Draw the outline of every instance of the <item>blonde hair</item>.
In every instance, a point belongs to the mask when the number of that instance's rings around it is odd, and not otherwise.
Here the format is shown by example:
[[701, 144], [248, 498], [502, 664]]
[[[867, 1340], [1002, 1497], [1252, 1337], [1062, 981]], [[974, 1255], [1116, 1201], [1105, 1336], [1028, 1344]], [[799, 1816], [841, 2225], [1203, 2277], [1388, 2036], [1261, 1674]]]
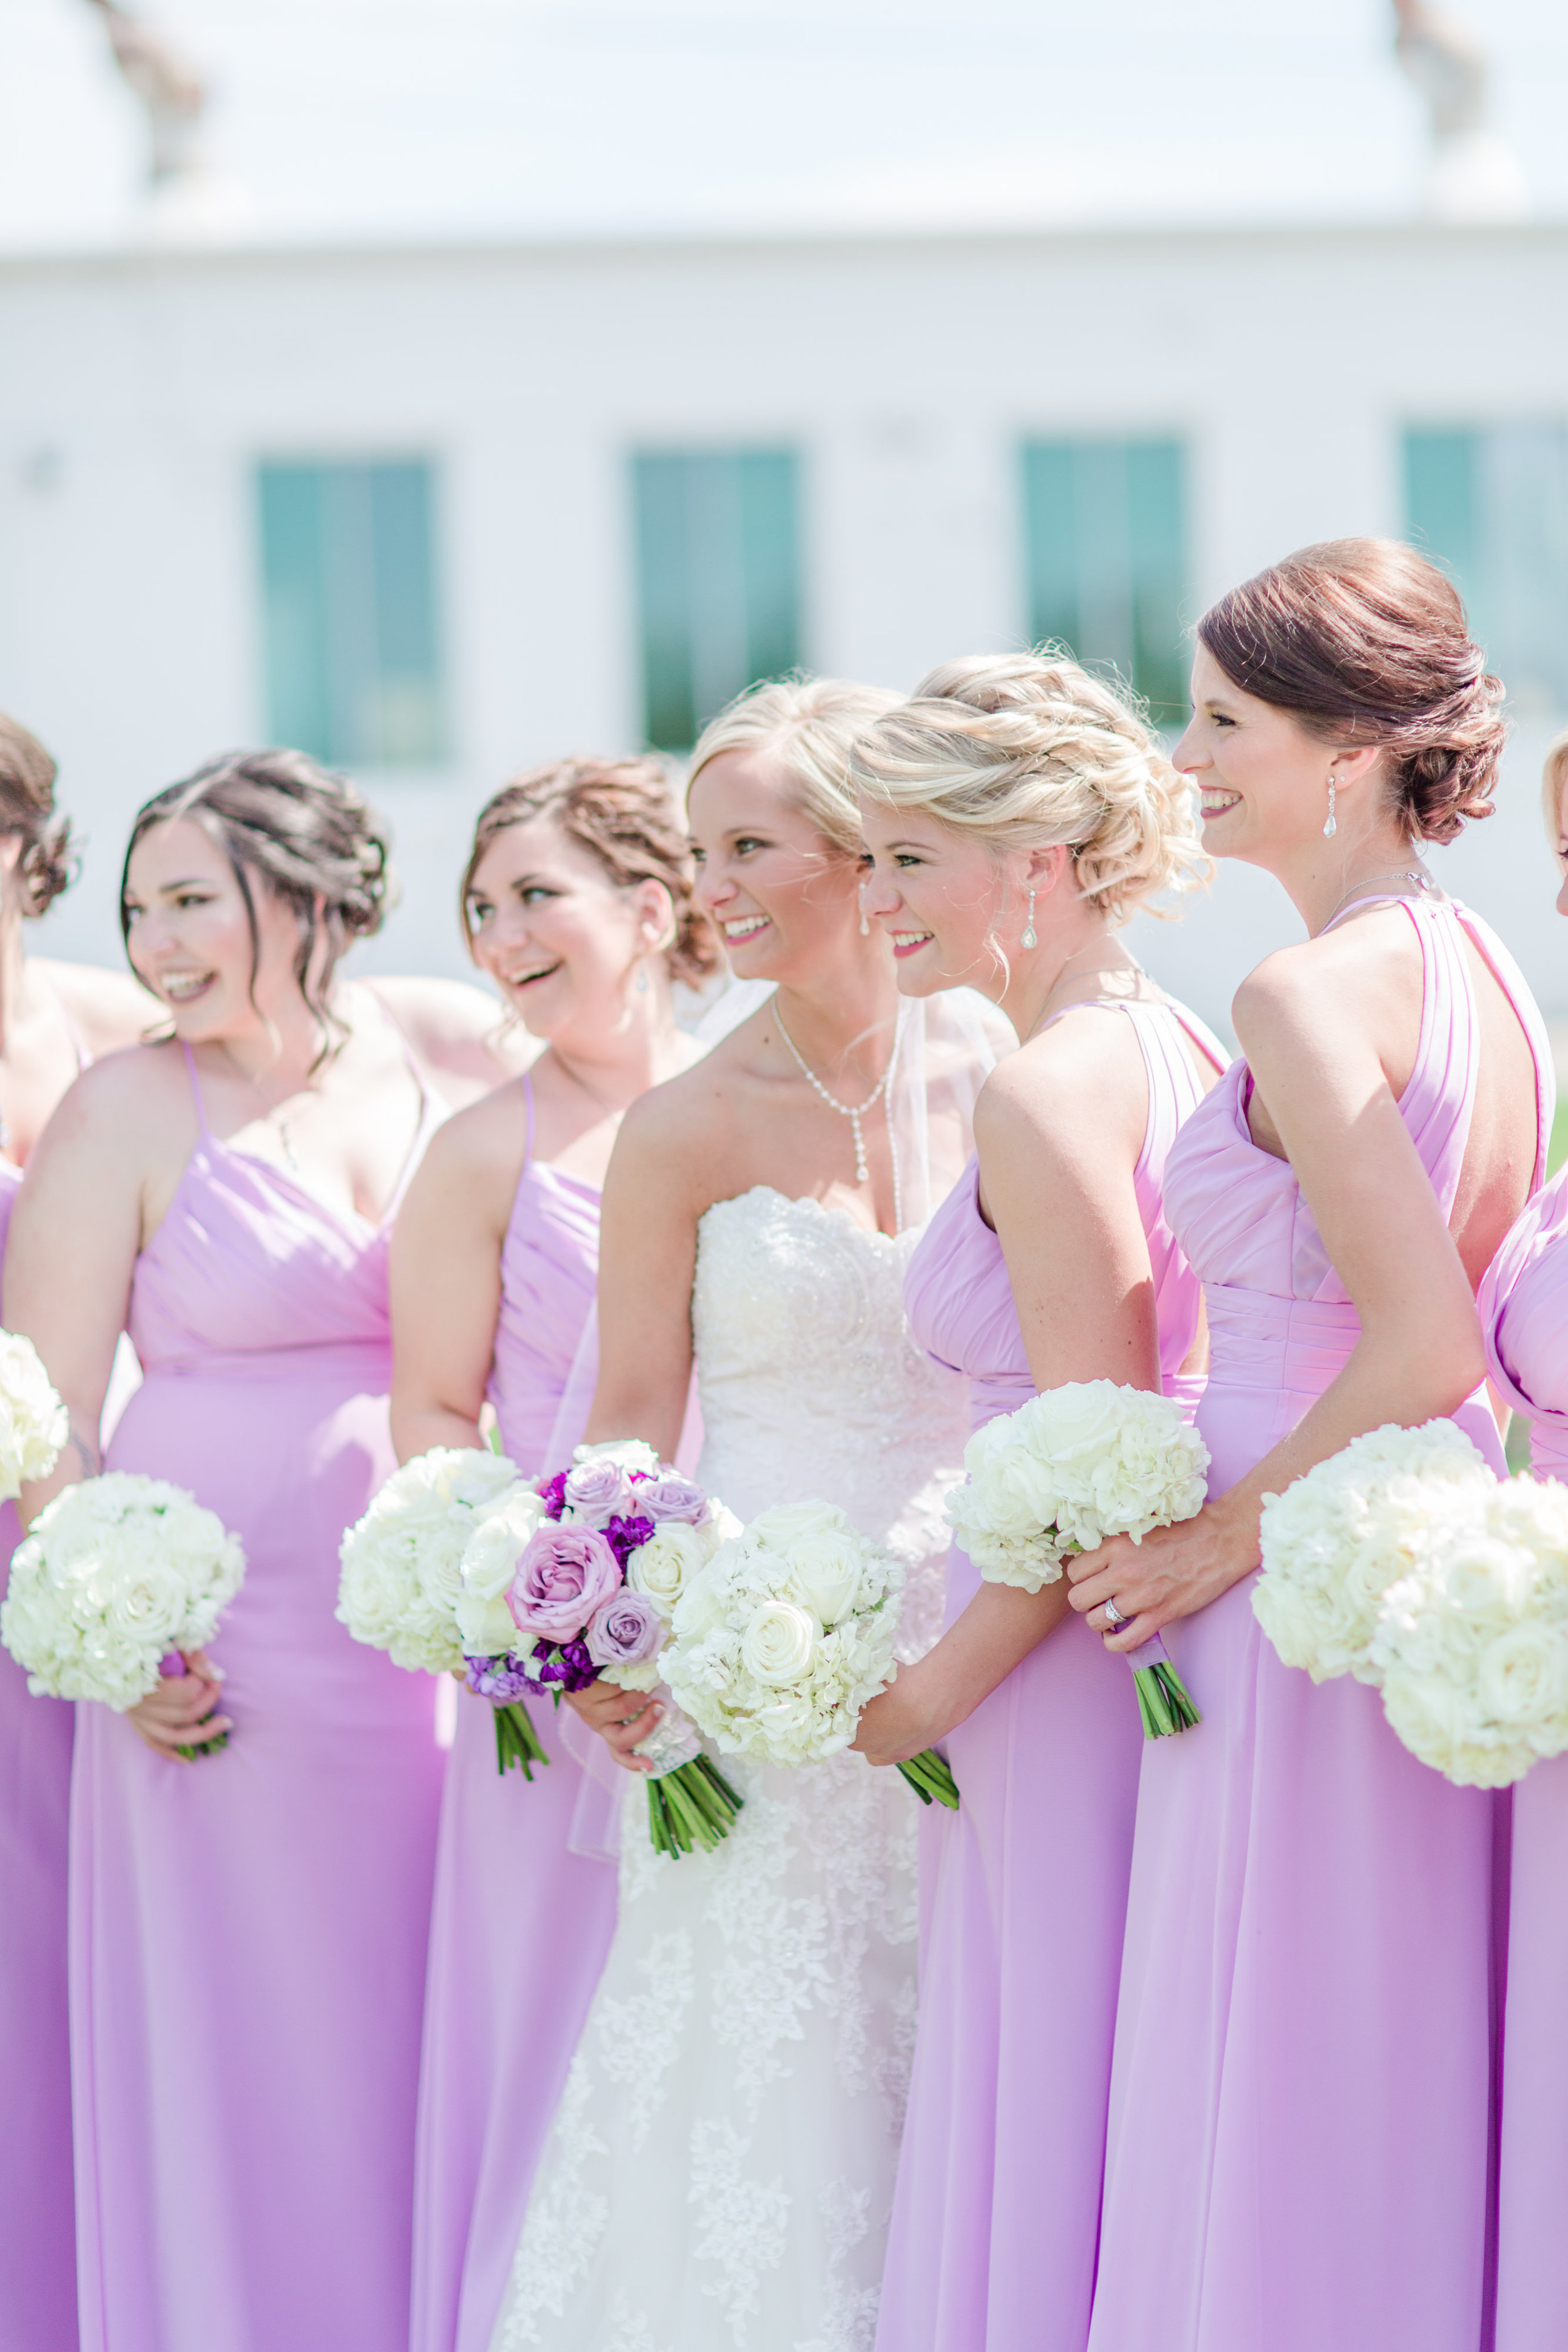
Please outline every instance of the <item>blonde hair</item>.
[[1547, 749], [1542, 775], [1542, 804], [1548, 835], [1553, 852], [1557, 853], [1563, 835], [1563, 796], [1568, 782], [1568, 728], [1554, 736]]
[[1191, 789], [1173, 767], [1130, 698], [1053, 647], [1037, 652], [963, 658], [940, 666], [920, 683], [910, 699], [878, 720], [855, 745], [851, 772], [856, 789], [893, 807], [921, 811], [999, 850], [1064, 845], [1070, 851], [1077, 890], [1117, 922], [1161, 893], [1184, 891], [1207, 881], [1213, 868], [1198, 840]]
[[900, 702], [893, 691], [844, 680], [804, 677], [763, 682], [740, 695], [704, 729], [692, 752], [687, 793], [705, 765], [721, 755], [735, 752], [766, 756], [777, 761], [794, 790], [799, 806], [839, 856], [858, 857], [861, 844], [858, 809], [849, 774], [850, 755], [857, 739]]

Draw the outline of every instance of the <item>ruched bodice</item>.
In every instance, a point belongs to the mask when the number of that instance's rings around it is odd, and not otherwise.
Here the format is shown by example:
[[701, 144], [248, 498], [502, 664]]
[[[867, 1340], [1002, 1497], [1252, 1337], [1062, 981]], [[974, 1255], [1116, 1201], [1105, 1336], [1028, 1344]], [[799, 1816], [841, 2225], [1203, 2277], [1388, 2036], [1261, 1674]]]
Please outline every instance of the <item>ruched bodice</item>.
[[501, 1255], [501, 1297], [488, 1394], [495, 1407], [503, 1450], [526, 1472], [551, 1467], [545, 1458], [560, 1404], [594, 1301], [598, 1255], [601, 1191], [596, 1185], [533, 1160], [530, 1155], [520, 1179]]
[[[973, 1426], [1016, 1409], [1035, 1393], [1000, 1241], [979, 1212], [977, 1160], [972, 1160], [961, 1181], [935, 1213], [910, 1261], [904, 1297], [912, 1331], [933, 1359], [968, 1377]], [[1166, 1221], [1163, 1190], [1165, 1163], [1179, 1129], [1205, 1097], [1184, 1036], [1184, 1025], [1217, 1066], [1225, 1065], [1225, 1050], [1190, 1016], [1154, 1002], [1078, 1007], [1131, 1020], [1145, 1060], [1149, 1106], [1144, 1139], [1135, 1174], [1135, 1192], [1149, 1247], [1154, 1283], [1162, 1381], [1171, 1393], [1197, 1332], [1202, 1292]]]
[[1537, 1474], [1568, 1481], [1568, 1171], [1563, 1171], [1530, 1202], [1503, 1242], [1477, 1297], [1493, 1381], [1511, 1407], [1531, 1418], [1531, 1465]]

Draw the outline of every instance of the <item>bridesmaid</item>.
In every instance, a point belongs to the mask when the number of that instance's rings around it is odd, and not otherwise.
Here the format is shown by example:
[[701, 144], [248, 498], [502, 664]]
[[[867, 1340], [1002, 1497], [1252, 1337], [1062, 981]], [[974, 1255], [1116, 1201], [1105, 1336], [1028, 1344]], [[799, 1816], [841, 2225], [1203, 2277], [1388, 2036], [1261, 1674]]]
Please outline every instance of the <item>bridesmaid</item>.
[[[99, 1412], [119, 1329], [128, 1328], [145, 1375], [108, 1449], [107, 1467], [164, 1476], [191, 1490], [244, 1539], [248, 1577], [212, 1646], [127, 1715], [80, 1708], [71, 1800], [70, 1985], [81, 2340], [87, 2352], [379, 2351], [406, 2339], [414, 2111], [440, 1768], [430, 1684], [353, 1642], [333, 1618], [340, 1536], [391, 1468], [386, 1253], [392, 1208], [447, 1101], [509, 1074], [493, 1047], [494, 1002], [454, 985], [342, 983], [335, 969], [349, 940], [379, 929], [387, 887], [384, 842], [358, 793], [296, 752], [226, 756], [154, 797], [135, 819], [122, 885], [122, 916], [132, 968], [169, 1016], [174, 1034], [101, 1061], [73, 1087], [36, 1151], [14, 1218], [5, 1312], [38, 1346], [71, 1414], [72, 1445], [51, 1481], [23, 1496], [28, 1516], [65, 1480], [95, 1471]], [[229, 1750], [185, 1765], [173, 1752], [233, 1728]]]
[[[988, 1079], [975, 1110], [976, 1159], [931, 1221], [905, 1276], [910, 1325], [932, 1355], [967, 1373], [975, 1427], [1061, 1382], [1103, 1379], [1197, 1397], [1204, 1345], [1200, 1292], [1164, 1222], [1160, 1177], [1175, 1130], [1226, 1065], [1222, 1047], [1149, 981], [1117, 931], [1136, 908], [1204, 873], [1189, 791], [1119, 695], [1070, 662], [1018, 655], [959, 661], [938, 669], [859, 742], [853, 768], [873, 870], [861, 902], [889, 934], [904, 994], [973, 984], [998, 1002], [1024, 1043]], [[882, 1763], [942, 1741], [963, 1791], [962, 1810], [927, 1825], [920, 2027], [877, 2339], [884, 2352], [1083, 2351], [1089, 2325], [1113, 2025], [1142, 1735], [1130, 1672], [1070, 1621], [1065, 1581], [1033, 1594], [984, 1582], [956, 1548], [949, 1559], [946, 1634], [863, 1715], [857, 1747]]]
[[1552, 1089], [1541, 1023], [1506, 950], [1425, 873], [1419, 849], [1487, 812], [1503, 734], [1500, 698], [1450, 583], [1408, 547], [1356, 539], [1303, 550], [1227, 595], [1199, 622], [1191, 723], [1175, 757], [1201, 783], [1207, 845], [1277, 876], [1310, 936], [1268, 960], [1237, 993], [1234, 1020], [1246, 1054], [1182, 1129], [1165, 1166], [1169, 1222], [1205, 1286], [1212, 1361], [1197, 1423], [1211, 1450], [1210, 1500], [1194, 1521], [1075, 1560], [1073, 1604], [1122, 1652], [1162, 1625], [1204, 1723], [1144, 1749], [1117, 2034], [1092, 2352], [1477, 2352], [1487, 2295], [1495, 1800], [1422, 1768], [1387, 1729], [1376, 1692], [1347, 1678], [1321, 1685], [1279, 1664], [1250, 1611], [1260, 1502], [1366, 1429], [1450, 1413], [1501, 1469], [1473, 1288], [1542, 1173]]
[[[66, 1703], [29, 1696], [25, 1674], [0, 1650], [0, 2343], [37, 2352], [71, 2352], [77, 2342], [70, 2105], [66, 1981], [66, 1839], [74, 1710]], [[72, 878], [68, 822], [54, 809], [55, 761], [20, 724], [0, 713], [0, 1253], [23, 1167], [57, 1102], [88, 1060], [135, 1040], [153, 1013], [147, 997], [124, 975], [31, 957], [25, 952], [24, 924], [43, 913]], [[13, 1504], [0, 1505], [0, 1579], [20, 1535]]]
[[[394, 1441], [404, 1460], [434, 1445], [477, 1446], [484, 1399], [493, 1402], [504, 1451], [529, 1473], [561, 1465], [583, 1432], [556, 1423], [595, 1298], [601, 1183], [625, 1107], [699, 1057], [673, 1019], [670, 982], [704, 982], [720, 961], [714, 932], [692, 903], [692, 863], [662, 762], [644, 757], [612, 763], [576, 760], [520, 776], [481, 811], [463, 887], [463, 919], [472, 954], [544, 1049], [530, 1071], [450, 1121], [435, 1139], [400, 1213], [393, 1243]], [[552, 1761], [531, 1784], [497, 1772], [490, 1704], [464, 1695], [443, 1795], [421, 2078], [415, 2209], [413, 2352], [484, 2352], [495, 2323], [538, 2148], [556, 2105], [615, 1925], [615, 1867], [568, 1850], [581, 1774], [545, 1715], [540, 1724]]]
[[[1568, 2046], [1563, 2034], [1564, 1953], [1568, 1951], [1568, 1756], [1537, 1764], [1514, 1790], [1500, 2160], [1496, 2352], [1562, 2352], [1568, 2300], [1568, 2267], [1561, 2224], [1568, 2180]], [[1494, 1258], [1478, 1297], [1493, 1382], [1507, 1402], [1530, 1419], [1533, 1475], [1568, 1482], [1568, 1170], [1538, 1192]], [[1564, 876], [1568, 874], [1568, 733], [1550, 747], [1543, 782], [1547, 830]], [[1567, 879], [1558, 895], [1558, 911], [1568, 915]]]

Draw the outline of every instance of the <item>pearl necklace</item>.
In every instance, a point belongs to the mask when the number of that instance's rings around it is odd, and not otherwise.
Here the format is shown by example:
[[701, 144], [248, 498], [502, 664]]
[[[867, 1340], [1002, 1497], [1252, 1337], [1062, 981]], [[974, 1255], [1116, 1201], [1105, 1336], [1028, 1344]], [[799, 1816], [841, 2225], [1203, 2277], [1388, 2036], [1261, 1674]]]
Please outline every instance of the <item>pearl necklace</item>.
[[[775, 998], [773, 1009], [774, 1020], [786, 1047], [812, 1088], [829, 1108], [851, 1120], [855, 1151], [857, 1182], [863, 1184], [868, 1181], [868, 1165], [866, 1156], [861, 1120], [886, 1093], [897, 1057], [898, 1041], [897, 1032], [889, 1062], [878, 1084], [860, 1106], [847, 1106], [836, 1098], [809, 1066], [790, 1036], [779, 1013]], [[900, 1205], [896, 1201], [895, 1214], [901, 1226]], [[891, 1119], [889, 1114], [889, 1132], [891, 1139]], [[895, 1187], [897, 1192], [897, 1170], [895, 1158]]]

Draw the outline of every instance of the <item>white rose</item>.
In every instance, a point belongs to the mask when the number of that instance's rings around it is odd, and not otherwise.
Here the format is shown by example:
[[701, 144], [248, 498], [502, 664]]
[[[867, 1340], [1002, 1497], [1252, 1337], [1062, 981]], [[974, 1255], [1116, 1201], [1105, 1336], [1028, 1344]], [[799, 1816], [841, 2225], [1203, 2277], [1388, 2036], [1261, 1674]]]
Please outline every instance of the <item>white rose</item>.
[[771, 1507], [748, 1523], [746, 1533], [755, 1543], [787, 1553], [796, 1541], [807, 1537], [821, 1535], [854, 1536], [853, 1524], [842, 1509], [822, 1500], [808, 1499]]
[[679, 1521], [661, 1521], [651, 1538], [628, 1555], [626, 1583], [652, 1600], [668, 1621], [671, 1618], [686, 1585], [704, 1570], [712, 1554], [700, 1531]]
[[606, 1462], [628, 1473], [642, 1472], [651, 1476], [658, 1475], [661, 1465], [658, 1454], [643, 1441], [626, 1439], [579, 1444], [574, 1451], [573, 1467], [595, 1462]]
[[746, 1670], [759, 1683], [770, 1688], [782, 1688], [798, 1682], [809, 1668], [817, 1636], [816, 1624], [809, 1611], [785, 1601], [763, 1601], [753, 1612], [742, 1637], [742, 1661]]
[[519, 1642], [518, 1629], [504, 1598], [466, 1591], [458, 1596], [453, 1612], [465, 1654], [479, 1657], [498, 1656], [512, 1653]]
[[510, 1587], [519, 1556], [546, 1516], [541, 1498], [530, 1488], [519, 1487], [479, 1520], [469, 1536], [461, 1558], [461, 1580], [465, 1592], [488, 1600], [499, 1597]]
[[1557, 1735], [1559, 1748], [1563, 1744], [1564, 1699], [1568, 1693], [1563, 1636], [1560, 1629], [1528, 1620], [1500, 1633], [1481, 1652], [1477, 1669], [1477, 1694], [1484, 1714], [1499, 1725]]
[[697, 1644], [725, 1623], [729, 1612], [730, 1598], [724, 1572], [727, 1562], [727, 1549], [723, 1549], [685, 1586], [672, 1615], [672, 1633], [682, 1644]]
[[814, 1611], [825, 1633], [854, 1607], [862, 1583], [862, 1552], [857, 1538], [833, 1533], [803, 1536], [790, 1544], [788, 1551], [789, 1566], [805, 1604]]

